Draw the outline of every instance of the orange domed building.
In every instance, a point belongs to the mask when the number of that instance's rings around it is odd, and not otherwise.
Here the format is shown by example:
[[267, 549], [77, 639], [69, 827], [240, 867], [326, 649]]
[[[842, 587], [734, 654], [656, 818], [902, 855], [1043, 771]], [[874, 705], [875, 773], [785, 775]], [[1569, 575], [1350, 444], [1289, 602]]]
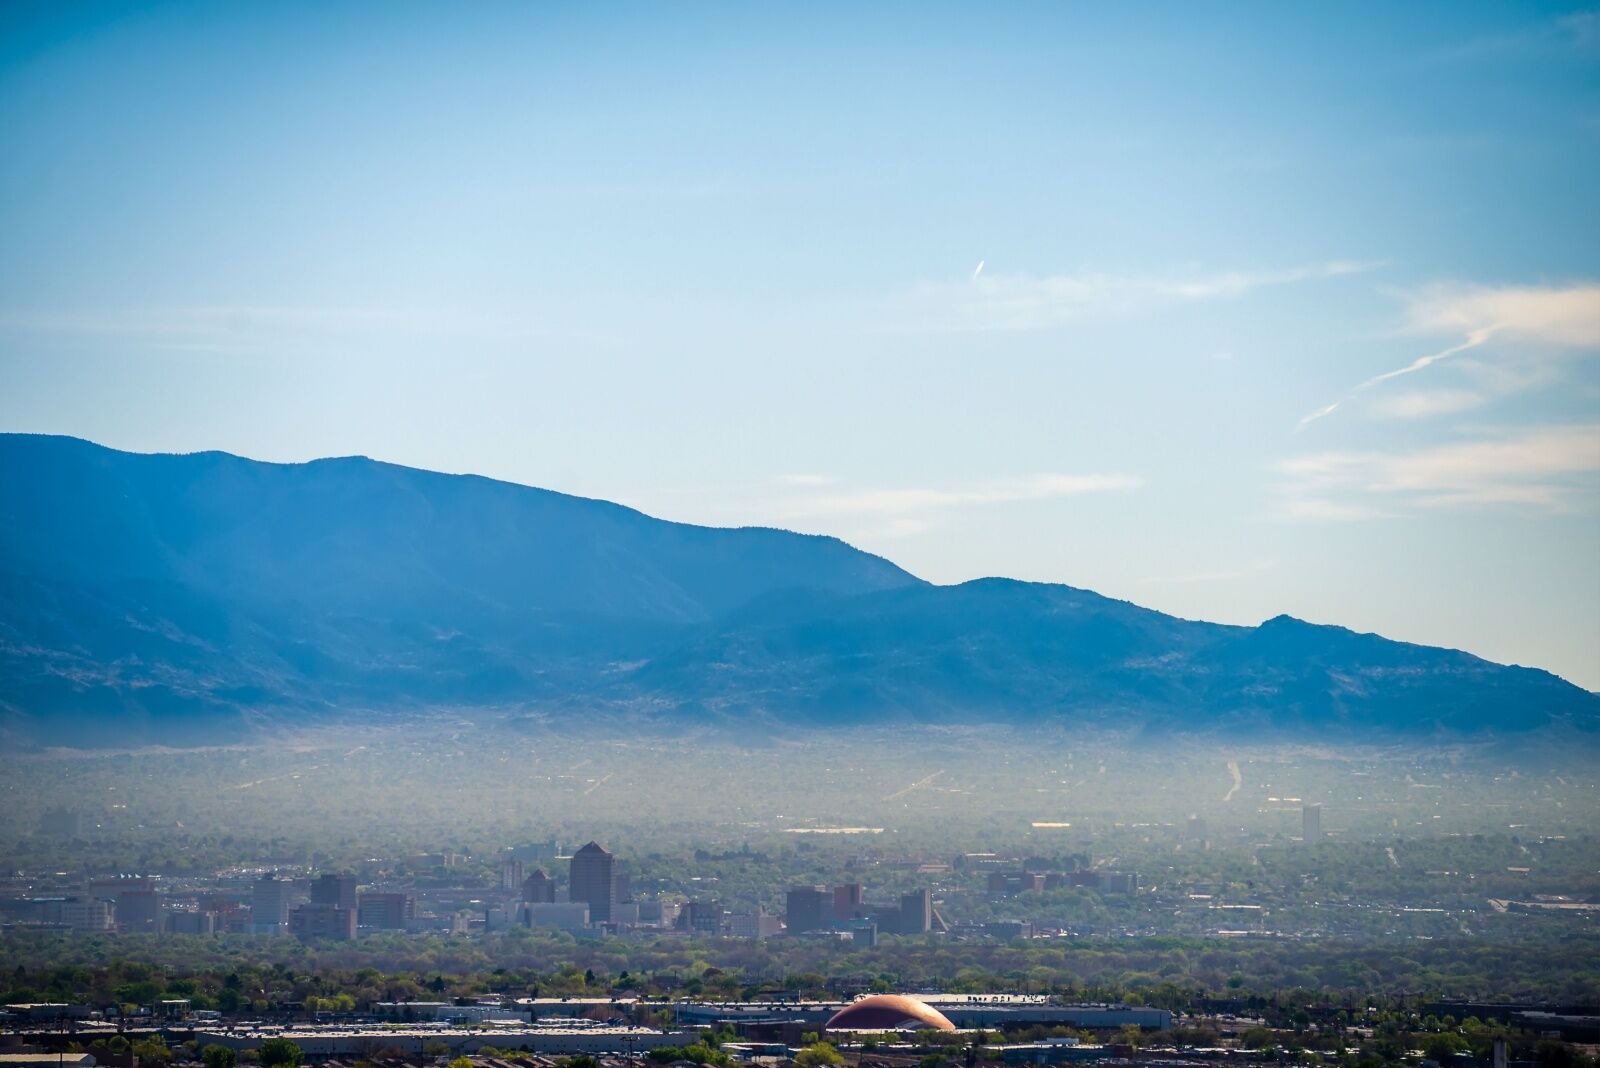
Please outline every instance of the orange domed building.
[[904, 995], [879, 994], [861, 998], [833, 1015], [824, 1026], [824, 1032], [891, 1029], [909, 1025], [921, 1028], [954, 1031], [956, 1026], [941, 1013], [916, 998]]

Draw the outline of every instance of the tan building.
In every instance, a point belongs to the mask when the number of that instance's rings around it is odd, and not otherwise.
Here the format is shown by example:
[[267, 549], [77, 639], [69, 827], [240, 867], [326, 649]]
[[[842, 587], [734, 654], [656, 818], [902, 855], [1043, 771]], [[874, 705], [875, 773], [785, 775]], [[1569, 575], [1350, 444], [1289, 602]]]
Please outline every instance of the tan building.
[[596, 842], [591, 841], [575, 853], [571, 860], [569, 897], [572, 902], [583, 902], [589, 906], [590, 922], [605, 923], [612, 921], [612, 907], [617, 901], [614, 857]]

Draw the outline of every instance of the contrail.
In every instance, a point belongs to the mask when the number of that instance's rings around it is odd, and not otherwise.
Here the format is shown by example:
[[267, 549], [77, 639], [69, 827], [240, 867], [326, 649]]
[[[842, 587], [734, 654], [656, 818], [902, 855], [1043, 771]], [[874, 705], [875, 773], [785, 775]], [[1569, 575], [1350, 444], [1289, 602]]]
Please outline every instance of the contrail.
[[972, 273], [971, 278], [975, 282], [983, 271], [986, 261], [982, 260], [981, 259]]
[[1330, 414], [1346, 402], [1363, 392], [1386, 381], [1422, 370], [1435, 363], [1460, 353], [1480, 346], [1489, 340], [1497, 327], [1489, 326], [1471, 331], [1463, 342], [1438, 352], [1420, 357], [1406, 366], [1377, 375], [1359, 384], [1339, 399], [1301, 418], [1296, 426], [1298, 430], [1309, 424]]

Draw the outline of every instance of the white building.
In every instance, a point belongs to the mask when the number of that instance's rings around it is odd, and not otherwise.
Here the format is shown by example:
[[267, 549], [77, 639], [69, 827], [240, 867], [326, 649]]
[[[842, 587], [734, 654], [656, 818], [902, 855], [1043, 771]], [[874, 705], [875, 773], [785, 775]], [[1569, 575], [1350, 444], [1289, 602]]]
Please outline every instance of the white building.
[[783, 930], [783, 923], [779, 917], [767, 914], [764, 910], [754, 914], [732, 914], [727, 918], [731, 935], [738, 938], [763, 939], [774, 936]]
[[685, 1046], [698, 1042], [698, 1031], [669, 1032], [637, 1027], [576, 1026], [576, 1021], [569, 1027], [469, 1028], [434, 1026], [360, 1029], [305, 1027], [289, 1029], [272, 1028], [196, 1031], [195, 1037], [200, 1047], [215, 1043], [235, 1050], [256, 1049], [267, 1039], [283, 1037], [301, 1047], [308, 1060], [364, 1056], [382, 1048], [397, 1048], [412, 1054], [420, 1053], [426, 1044], [440, 1040], [450, 1046], [450, 1056], [470, 1053], [485, 1045], [504, 1050], [524, 1050], [539, 1054], [634, 1054], [662, 1046]]
[[95, 898], [69, 898], [61, 904], [61, 922], [72, 930], [82, 932], [105, 932], [115, 929], [115, 916], [114, 907], [110, 902]]
[[375, 1014], [391, 1019], [414, 1022], [431, 1021], [467, 1021], [472, 1022], [505, 1021], [525, 1024], [531, 1022], [531, 1014], [523, 1009], [495, 1004], [458, 1005], [453, 1002], [380, 1002], [373, 1005]]

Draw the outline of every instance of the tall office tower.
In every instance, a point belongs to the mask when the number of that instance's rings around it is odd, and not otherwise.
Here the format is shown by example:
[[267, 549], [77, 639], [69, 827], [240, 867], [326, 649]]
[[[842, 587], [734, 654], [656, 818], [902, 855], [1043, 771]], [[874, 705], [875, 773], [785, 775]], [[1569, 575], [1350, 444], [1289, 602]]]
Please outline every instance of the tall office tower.
[[821, 885], [792, 887], [788, 890], [786, 901], [786, 920], [789, 931], [796, 933], [826, 928], [831, 922], [832, 904], [829, 890]]
[[255, 883], [252, 889], [251, 908], [251, 923], [258, 927], [282, 927], [288, 922], [289, 906], [293, 885], [290, 881], [277, 879], [275, 874], [267, 874]]
[[139, 888], [130, 888], [119, 891], [116, 901], [116, 920], [119, 929], [125, 932], [146, 932], [162, 930], [163, 896], [153, 889]]
[[863, 900], [863, 888], [860, 883], [835, 886], [833, 892], [833, 913], [835, 921], [847, 921], [855, 918]]
[[522, 861], [513, 857], [506, 860], [502, 866], [501, 881], [501, 889], [510, 890], [520, 890], [524, 881], [524, 866]]
[[572, 902], [583, 902], [589, 905], [591, 923], [611, 922], [612, 908], [616, 901], [616, 888], [613, 856], [596, 842], [591, 841], [575, 853], [571, 859], [569, 882], [569, 897]]
[[902, 933], [926, 933], [932, 929], [932, 914], [931, 891], [924, 889], [901, 895], [899, 919]]
[[323, 874], [312, 884], [310, 898], [312, 904], [342, 908], [353, 912], [357, 912], [357, 876], [345, 874]]
[[555, 882], [542, 868], [538, 868], [523, 881], [521, 889], [521, 898], [525, 903], [555, 903]]
[[1305, 805], [1302, 809], [1302, 838], [1305, 843], [1312, 843], [1320, 841], [1322, 837], [1321, 820], [1321, 805]]

